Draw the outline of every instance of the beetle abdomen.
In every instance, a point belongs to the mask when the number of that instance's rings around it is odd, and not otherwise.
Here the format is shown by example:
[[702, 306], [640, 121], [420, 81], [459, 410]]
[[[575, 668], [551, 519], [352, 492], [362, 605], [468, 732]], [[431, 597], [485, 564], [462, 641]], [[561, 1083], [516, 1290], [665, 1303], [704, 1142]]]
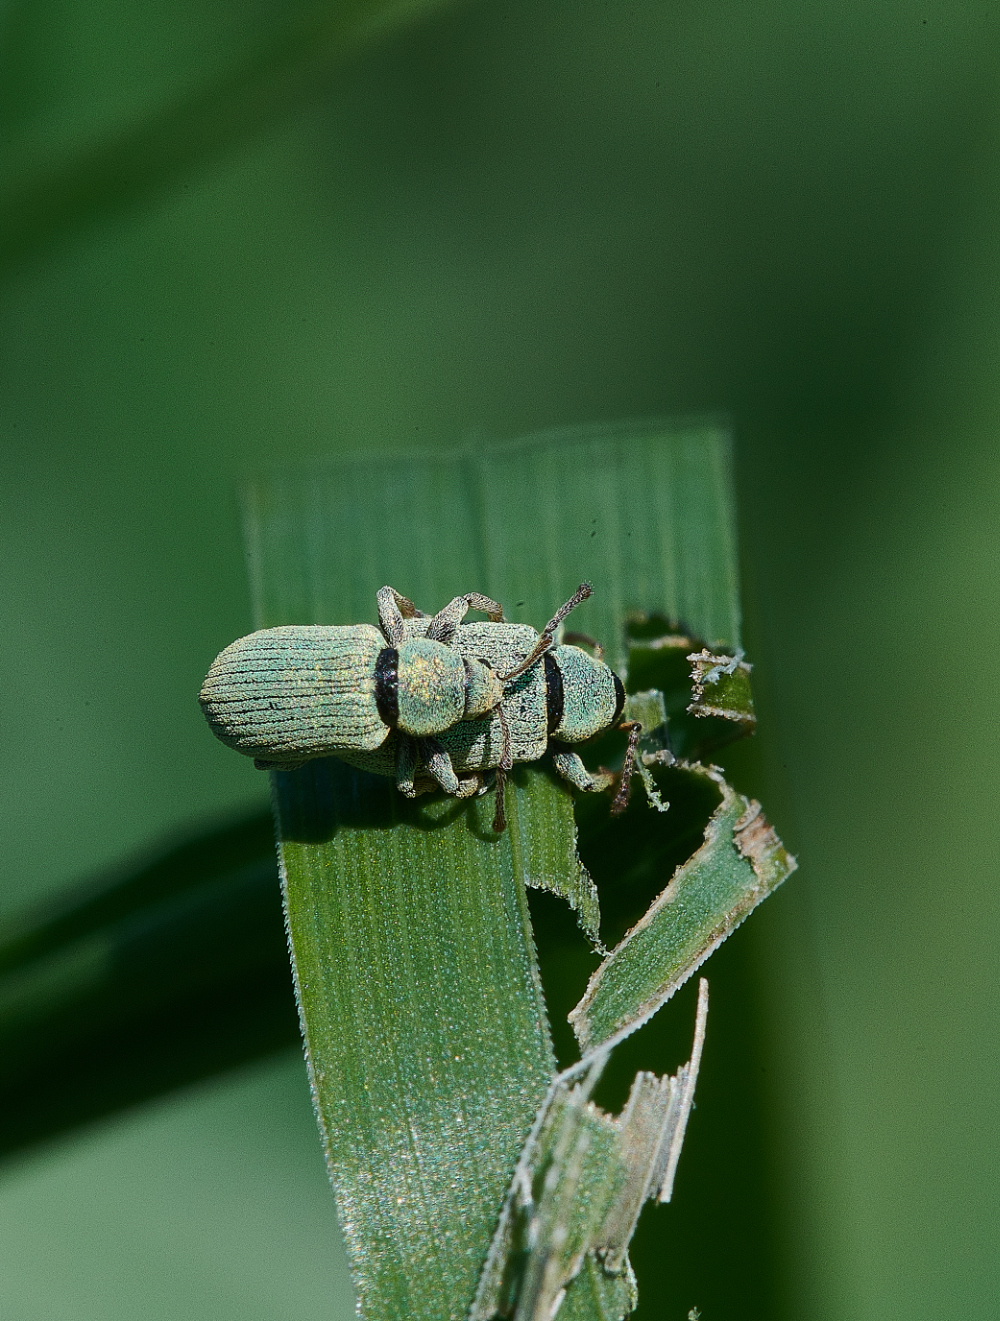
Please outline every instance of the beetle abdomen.
[[294, 763], [346, 749], [369, 751], [378, 748], [390, 732], [379, 716], [375, 700], [375, 665], [386, 639], [370, 624], [345, 627], [299, 626], [262, 630], [236, 641], [216, 658], [198, 696], [209, 724], [220, 740], [246, 755], [266, 761]]

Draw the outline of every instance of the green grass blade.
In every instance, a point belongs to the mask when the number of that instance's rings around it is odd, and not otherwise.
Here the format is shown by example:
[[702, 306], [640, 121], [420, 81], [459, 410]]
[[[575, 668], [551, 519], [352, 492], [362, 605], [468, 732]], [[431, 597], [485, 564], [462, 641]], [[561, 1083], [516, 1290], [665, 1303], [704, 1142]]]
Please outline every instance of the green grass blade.
[[555, 894], [565, 900], [576, 914], [579, 925], [595, 946], [599, 944], [600, 908], [596, 885], [578, 857], [576, 827], [571, 814], [567, 814], [568, 790], [554, 776], [519, 767], [513, 773], [514, 784], [520, 789], [531, 788], [528, 798], [522, 792], [515, 793], [507, 807], [508, 829], [516, 867], [526, 887]]
[[605, 1271], [592, 1255], [588, 1255], [578, 1275], [572, 1280], [558, 1313], [560, 1321], [623, 1321], [635, 1308], [638, 1298], [637, 1285], [629, 1262], [621, 1273], [611, 1274]]
[[[554, 1070], [523, 890], [532, 883], [574, 897], [584, 927], [596, 928], [594, 893], [575, 855], [572, 799], [541, 770], [521, 770], [510, 789], [511, 829], [499, 839], [488, 830], [493, 802], [406, 804], [392, 786], [329, 761], [275, 776], [290, 939], [316, 1102], [364, 1317], [459, 1318], [468, 1313], [504, 1192]], [[469, 589], [502, 601], [509, 619], [541, 624], [584, 578], [596, 591], [574, 616], [574, 628], [602, 638], [614, 665], [627, 668], [626, 619], [651, 613], [677, 622], [717, 647], [736, 647], [739, 636], [728, 441], [712, 424], [657, 424], [553, 433], [510, 444], [273, 474], [248, 491], [246, 519], [257, 624], [354, 622], [374, 619], [374, 591], [389, 582], [428, 610]]]
[[553, 601], [567, 575], [594, 582], [595, 597], [574, 615], [568, 627], [589, 632], [604, 643], [609, 664], [626, 676], [629, 660], [624, 621], [653, 612], [679, 623], [712, 645], [738, 647], [741, 637], [730, 446], [725, 428], [711, 421], [686, 423], [652, 422], [551, 431], [510, 446], [490, 447], [475, 460], [491, 574], [500, 578], [512, 600]]
[[690, 714], [702, 719], [714, 719], [734, 722], [746, 732], [752, 733], [757, 724], [750, 682], [751, 666], [737, 656], [717, 656], [704, 647], [699, 653], [690, 653], [688, 659], [692, 667], [692, 699], [687, 709]]
[[[609, 663], [625, 676], [629, 660], [626, 625], [631, 616], [653, 614], [681, 624], [693, 636], [722, 649], [740, 646], [740, 619], [731, 451], [727, 430], [713, 421], [649, 422], [558, 430], [515, 441], [429, 455], [384, 455], [377, 463], [335, 464], [274, 474], [248, 490], [252, 579], [259, 621], [323, 619], [325, 623], [373, 619], [372, 583], [386, 581], [429, 593], [427, 605], [474, 588], [502, 601], [508, 620], [540, 626], [583, 579], [593, 582], [595, 594], [574, 612], [571, 626], [603, 641]], [[283, 575], [263, 570], [278, 561], [286, 567]]]
[[585, 995], [569, 1017], [584, 1050], [624, 1038], [650, 1018], [736, 928], [797, 866], [761, 813], [760, 805], [735, 792], [715, 769], [694, 765], [679, 767], [680, 772], [717, 786], [722, 799], [709, 821], [701, 847], [675, 873], [670, 883], [592, 976]]
[[[572, 798], [545, 767], [517, 767], [508, 791], [509, 830], [499, 839], [491, 832], [492, 803], [405, 802], [390, 785], [331, 761], [276, 778], [288, 911], [317, 1103], [364, 1312], [368, 1318], [466, 1316], [512, 1174], [555, 1071], [525, 900], [525, 886], [564, 896], [593, 940], [601, 923], [596, 888], [578, 856]], [[603, 638], [621, 669], [655, 686], [676, 658], [653, 644], [667, 620], [727, 653], [739, 645], [726, 437], [710, 425], [650, 426], [555, 433], [508, 445], [275, 476], [253, 487], [248, 500], [251, 558], [259, 623], [373, 619], [373, 589], [388, 580], [430, 607], [473, 587], [505, 600], [509, 617], [540, 623], [585, 576], [596, 586], [577, 627]], [[268, 826], [257, 819], [176, 848], [146, 865], [87, 888], [0, 929], [0, 1097], [6, 1120], [0, 1154], [283, 1044], [295, 1034]], [[668, 892], [604, 962], [575, 1018], [584, 1041], [600, 1043], [632, 1030], [785, 873], [788, 865], [757, 819], [747, 857], [698, 856], [680, 867]], [[547, 1253], [545, 1227], [574, 1235], [575, 1251], [560, 1267], [569, 1321], [620, 1321], [634, 1306], [635, 1286], [625, 1251], [636, 1207], [617, 1143], [595, 1146], [577, 1196], [563, 1177], [556, 1204], [542, 1207], [539, 1252]], [[578, 801], [581, 849], [597, 877], [626, 892], [647, 872], [666, 877], [699, 846], [705, 792], [716, 795], [711, 828], [734, 856], [731, 814], [748, 806], [703, 770], [655, 771], [672, 809], [662, 817], [636, 798], [623, 820], [611, 821], [605, 799]], [[698, 713], [685, 713], [691, 685], [679, 676], [669, 697], [671, 737], [696, 748]], [[551, 1302], [551, 1289], [533, 1287], [513, 1302], [523, 1318]], [[617, 1206], [616, 1269], [600, 1262], [611, 1206]], [[640, 702], [650, 725], [663, 718], [664, 704], [655, 695]], [[621, 1120], [597, 1114], [595, 1134], [607, 1136]], [[715, 705], [749, 710], [749, 691]], [[497, 1238], [493, 1265], [511, 1269]], [[620, 756], [619, 746], [594, 749], [592, 758]], [[52, 1086], [52, 1058], [60, 1060], [60, 1086]]]
[[[491, 832], [492, 802], [408, 804], [389, 780], [356, 773], [331, 760], [276, 777], [288, 922], [316, 1102], [364, 1316], [425, 1318], [465, 1314], [509, 1175], [554, 1070], [524, 895], [508, 835], [497, 841]], [[515, 789], [520, 814], [530, 809], [530, 793]]]
[[590, 1053], [555, 1080], [519, 1162], [470, 1316], [470, 1321], [491, 1321], [500, 1315], [516, 1321], [546, 1321], [564, 1306], [580, 1321], [620, 1321], [635, 1306], [636, 1286], [626, 1252], [642, 1208], [647, 1201], [670, 1201], [677, 1162], [692, 1104], [704, 1040], [708, 1003], [707, 981], [701, 980], [692, 1058], [672, 1078], [639, 1072], [621, 1116], [610, 1117], [589, 1099], [611, 1053], [606, 1047]]
[[[634, 1287], [626, 1253], [642, 1204], [649, 1196], [668, 1201], [693, 1096], [707, 1007], [707, 985], [703, 980], [693, 1060], [672, 1080], [639, 1073], [623, 1114], [615, 1120], [589, 1105], [589, 1093], [615, 1045], [645, 1023], [795, 866], [756, 804], [733, 791], [716, 769], [681, 763], [664, 768], [651, 758], [650, 768], [673, 816], [683, 812], [682, 830], [697, 813], [698, 795], [686, 801], [676, 790], [686, 782], [717, 797], [699, 848], [675, 870], [670, 883], [592, 975], [585, 996], [568, 1017], [585, 1052], [580, 1063], [565, 1071], [549, 1094], [515, 1174], [483, 1274], [470, 1321], [491, 1321], [500, 1315], [518, 1321], [542, 1321], [564, 1305], [578, 1321], [619, 1321], [631, 1310]], [[641, 857], [644, 868], [655, 871], [670, 831], [651, 804], [633, 801], [624, 822], [611, 824], [591, 811], [586, 832], [591, 850], [603, 835], [619, 857]], [[627, 882], [629, 866], [618, 867]]]

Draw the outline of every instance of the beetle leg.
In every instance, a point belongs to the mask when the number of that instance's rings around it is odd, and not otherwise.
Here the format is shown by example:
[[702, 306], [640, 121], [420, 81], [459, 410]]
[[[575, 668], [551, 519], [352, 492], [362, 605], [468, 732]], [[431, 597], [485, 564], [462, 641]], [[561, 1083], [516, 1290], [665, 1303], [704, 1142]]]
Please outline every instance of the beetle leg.
[[505, 793], [507, 776], [513, 765], [512, 744], [509, 725], [502, 703], [496, 709], [502, 732], [501, 753], [496, 769], [495, 782], [496, 804], [492, 830], [497, 833], [502, 833], [506, 827], [505, 804]]
[[388, 585], [381, 588], [377, 594], [378, 611], [381, 628], [390, 646], [398, 647], [404, 638], [404, 627], [403, 620], [407, 618], [422, 618], [425, 614], [416, 608], [412, 601], [398, 593], [395, 589]]
[[453, 599], [434, 616], [428, 628], [426, 636], [432, 640], [450, 643], [459, 624], [470, 608], [485, 612], [490, 622], [504, 623], [502, 606], [489, 598], [477, 593], [467, 593]]
[[614, 781], [614, 775], [610, 772], [602, 771], [595, 775], [588, 771], [578, 753], [569, 749], [553, 747], [553, 764], [558, 773], [577, 789], [587, 792], [598, 792], [608, 789]]
[[638, 741], [643, 729], [641, 723], [634, 721], [620, 723], [617, 728], [629, 731], [629, 739], [623, 765], [619, 789], [611, 805], [611, 814], [617, 815], [623, 812], [627, 806], [633, 770], [635, 763]]
[[418, 792], [415, 786], [415, 778], [418, 758], [416, 742], [409, 736], [400, 734], [398, 741], [396, 767], [396, 781], [397, 789], [405, 796], [409, 798], [416, 797]]
[[475, 794], [481, 786], [481, 777], [477, 775], [460, 779], [455, 773], [449, 753], [438, 740], [432, 737], [427, 737], [419, 740], [420, 755], [424, 770], [436, 781], [446, 793], [459, 798], [469, 797]]
[[502, 766], [497, 766], [495, 776], [495, 812], [492, 827], [493, 831], [498, 834], [503, 833], [506, 827], [505, 800], [505, 793], [507, 777], [507, 770]]

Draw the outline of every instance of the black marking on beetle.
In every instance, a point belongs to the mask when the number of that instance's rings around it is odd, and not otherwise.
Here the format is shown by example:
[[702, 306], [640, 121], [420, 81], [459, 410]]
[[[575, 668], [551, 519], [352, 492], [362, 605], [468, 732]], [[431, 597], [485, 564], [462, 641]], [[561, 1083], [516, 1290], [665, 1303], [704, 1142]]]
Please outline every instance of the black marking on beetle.
[[546, 687], [546, 700], [548, 716], [548, 734], [552, 734], [562, 721], [564, 710], [564, 689], [562, 675], [557, 662], [550, 652], [546, 652], [543, 657]]
[[374, 672], [375, 700], [379, 716], [383, 723], [391, 728], [395, 728], [398, 722], [398, 650], [391, 647], [385, 647], [380, 652], [377, 658]]
[[613, 726], [617, 723], [622, 714], [626, 699], [626, 695], [623, 684], [617, 674], [612, 671], [612, 676], [616, 694], [616, 705], [614, 714], [611, 723]]

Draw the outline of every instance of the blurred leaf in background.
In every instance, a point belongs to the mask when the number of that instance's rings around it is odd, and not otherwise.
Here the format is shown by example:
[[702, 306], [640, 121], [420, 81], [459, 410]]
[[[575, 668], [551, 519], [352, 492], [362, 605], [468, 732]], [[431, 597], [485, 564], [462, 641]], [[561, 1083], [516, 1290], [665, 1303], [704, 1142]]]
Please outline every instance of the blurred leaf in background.
[[[737, 424], [748, 647], [764, 739], [725, 756], [737, 786], [762, 798], [807, 866], [713, 962], [713, 1021], [685, 1163], [649, 1265], [685, 1285], [708, 1226], [742, 1251], [703, 1317], [990, 1318], [995, 1314], [998, 1168], [984, 1135], [996, 1130], [996, 733], [983, 717], [997, 683], [997, 155], [998, 13], [976, 4], [790, 6], [479, 2], [402, 27], [320, 79], [318, 92], [154, 188], [55, 229], [6, 269], [1, 309], [0, 648], [8, 911], [133, 854], [176, 826], [263, 804], [258, 778], [206, 736], [193, 696], [214, 652], [251, 625], [234, 494], [238, 480], [269, 461], [528, 431], [568, 421], [729, 409]], [[0, 1309], [20, 1318], [331, 1316], [330, 1263], [304, 1249], [331, 1208], [295, 1058], [199, 1092], [52, 1150], [6, 1175]], [[258, 50], [283, 16], [269, 6], [44, 3], [4, 9], [1, 87], [9, 158], [42, 171], [185, 100], [245, 52]], [[974, 647], [956, 697], [957, 646]], [[244, 1230], [249, 1209], [267, 1222], [257, 1238]]]

